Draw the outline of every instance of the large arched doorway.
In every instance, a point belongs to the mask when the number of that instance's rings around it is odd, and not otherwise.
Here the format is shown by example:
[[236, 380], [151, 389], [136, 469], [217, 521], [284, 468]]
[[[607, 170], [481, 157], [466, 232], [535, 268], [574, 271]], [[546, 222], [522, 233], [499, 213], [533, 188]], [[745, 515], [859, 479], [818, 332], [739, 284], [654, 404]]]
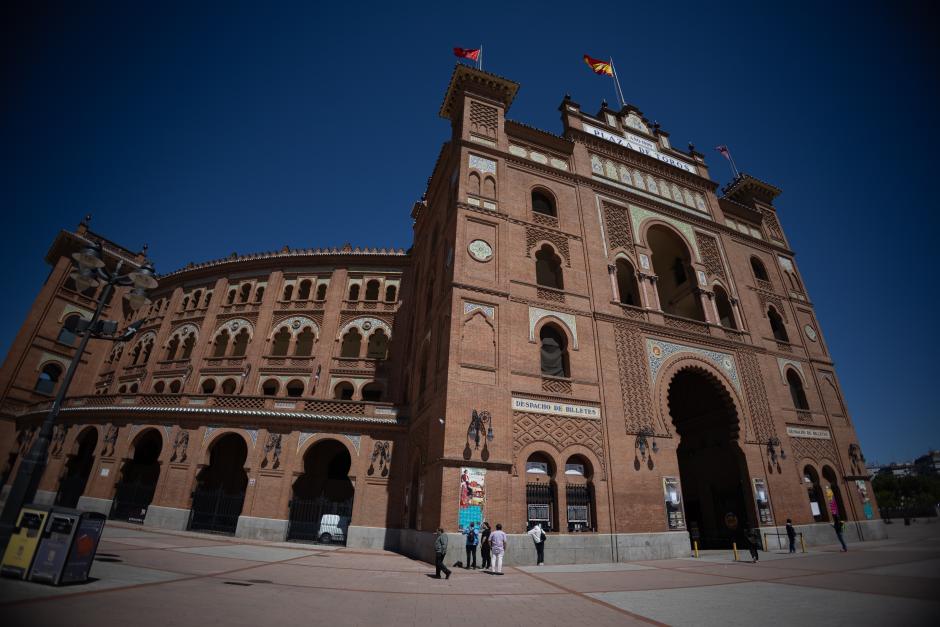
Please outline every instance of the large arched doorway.
[[115, 494], [110, 515], [112, 519], [125, 520], [129, 522], [143, 523], [149, 506], [153, 498], [160, 472], [159, 457], [164, 443], [157, 429], [148, 429], [136, 437], [133, 446], [133, 457], [124, 462], [120, 480], [115, 487]]
[[244, 438], [234, 432], [222, 436], [213, 444], [210, 453], [210, 463], [198, 473], [196, 487], [193, 496], [189, 529], [231, 534], [235, 532], [244, 501], [248, 480], [244, 465], [247, 458], [247, 446]]
[[669, 410], [680, 439], [677, 453], [687, 521], [693, 537], [697, 529], [702, 548], [729, 548], [735, 536], [746, 524], [753, 524], [750, 490], [746, 464], [743, 453], [738, 444], [739, 432], [739, 421], [732, 399], [715, 376], [695, 367], [676, 372], [669, 386], [668, 396]]
[[70, 456], [66, 464], [65, 473], [59, 481], [55, 504], [67, 508], [75, 508], [84, 491], [94, 463], [94, 455], [98, 440], [98, 433], [96, 428], [87, 428], [79, 434], [76, 442], [77, 452]]
[[304, 471], [293, 484], [293, 497], [290, 504], [288, 539], [344, 544], [351, 519], [355, 490], [350, 478], [351, 458], [348, 449], [337, 441], [328, 439], [317, 443], [304, 454]]

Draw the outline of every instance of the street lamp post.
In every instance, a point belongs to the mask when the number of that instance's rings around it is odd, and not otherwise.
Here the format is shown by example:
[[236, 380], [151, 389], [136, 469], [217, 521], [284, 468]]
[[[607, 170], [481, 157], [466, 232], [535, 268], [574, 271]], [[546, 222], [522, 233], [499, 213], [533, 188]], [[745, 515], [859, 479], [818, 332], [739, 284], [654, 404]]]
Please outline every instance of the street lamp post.
[[75, 270], [70, 275], [79, 291], [98, 286], [104, 281], [105, 286], [100, 295], [92, 319], [86, 323], [80, 320], [78, 331], [83, 331], [80, 343], [60, 385], [52, 405], [43, 422], [37, 438], [21, 462], [0, 518], [0, 547], [5, 547], [14, 530], [20, 509], [34, 498], [45, 467], [49, 444], [60, 409], [89, 340], [93, 337], [115, 341], [123, 341], [135, 335], [144, 321], [140, 320], [129, 325], [123, 333], [115, 335], [116, 323], [100, 320], [101, 313], [116, 286], [133, 286], [132, 290], [125, 296], [131, 309], [137, 310], [150, 302], [146, 294], [147, 290], [157, 287], [152, 264], [146, 262], [125, 275], [120, 274], [124, 260], [119, 260], [113, 273], [106, 270], [100, 242], [93, 242], [72, 255]]

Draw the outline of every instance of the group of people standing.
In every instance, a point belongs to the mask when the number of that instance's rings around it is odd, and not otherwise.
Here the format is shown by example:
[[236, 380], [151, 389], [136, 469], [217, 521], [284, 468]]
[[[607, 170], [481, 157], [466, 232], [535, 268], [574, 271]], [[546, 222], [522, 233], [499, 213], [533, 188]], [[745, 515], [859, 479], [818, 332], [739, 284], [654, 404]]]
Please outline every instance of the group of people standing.
[[[754, 528], [752, 529], [745, 527], [744, 532], [744, 537], [750, 552], [752, 562], [757, 562], [759, 558], [758, 550], [762, 545], [759, 529]], [[834, 514], [833, 521], [833, 528], [840, 543], [842, 552], [847, 552], [847, 546], [844, 537], [845, 522], [836, 514]], [[796, 538], [797, 534], [790, 518], [786, 519], [785, 531], [788, 539], [789, 551], [790, 554], [796, 553]]]
[[[463, 569], [477, 569], [477, 549], [480, 548], [481, 560], [479, 568], [494, 575], [503, 575], [503, 561], [508, 545], [508, 536], [502, 529], [502, 525], [497, 523], [494, 531], [488, 522], [483, 521], [478, 528], [474, 522], [469, 523], [466, 529], [460, 531], [465, 535], [465, 544], [466, 560], [463, 564]], [[433, 578], [440, 578], [442, 571], [448, 580], [452, 572], [444, 562], [448, 547], [448, 538], [442, 527], [438, 528], [435, 542], [436, 572]], [[527, 533], [532, 538], [535, 545], [538, 565], [544, 565], [544, 549], [546, 534], [540, 524], [533, 524]]]

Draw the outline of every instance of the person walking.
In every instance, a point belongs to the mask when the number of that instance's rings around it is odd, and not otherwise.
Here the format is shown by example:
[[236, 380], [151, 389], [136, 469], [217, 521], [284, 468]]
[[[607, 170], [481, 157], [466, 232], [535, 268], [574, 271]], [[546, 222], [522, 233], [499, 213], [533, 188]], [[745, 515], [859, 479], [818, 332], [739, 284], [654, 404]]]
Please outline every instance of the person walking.
[[744, 539], [748, 547], [752, 559], [752, 563], [756, 563], [759, 560], [758, 547], [760, 540], [759, 530], [750, 528], [745, 526], [743, 530]]
[[845, 524], [836, 513], [833, 518], [833, 527], [836, 533], [838, 539], [842, 547], [841, 552], [847, 552], [847, 546], [843, 534], [845, 528]]
[[540, 566], [544, 564], [544, 547], [546, 535], [540, 523], [534, 523], [528, 533], [528, 535], [532, 538], [535, 545], [537, 556], [537, 565]]
[[502, 525], [498, 522], [495, 530], [490, 536], [490, 541], [493, 560], [493, 573], [497, 575], [503, 575], [502, 569], [503, 563], [503, 558], [508, 545], [508, 537], [502, 530]]
[[448, 538], [444, 531], [440, 526], [437, 530], [437, 537], [435, 541], [436, 567], [436, 573], [434, 577], [439, 579], [442, 571], [445, 573], [445, 579], [449, 579], [451, 572], [444, 562], [448, 547]]
[[789, 545], [789, 553], [792, 554], [796, 552], [795, 544], [796, 538], [796, 533], [792, 523], [792, 520], [788, 518], [786, 521], [786, 525], [785, 527]]
[[490, 536], [492, 531], [488, 522], [484, 521], [481, 526], [480, 542], [481, 556], [481, 568], [487, 570], [491, 569], [491, 557]]
[[465, 530], [466, 540], [465, 546], [466, 552], [466, 561], [464, 569], [477, 568], [477, 548], [479, 541], [479, 533], [475, 526], [475, 522], [469, 522], [468, 528]]

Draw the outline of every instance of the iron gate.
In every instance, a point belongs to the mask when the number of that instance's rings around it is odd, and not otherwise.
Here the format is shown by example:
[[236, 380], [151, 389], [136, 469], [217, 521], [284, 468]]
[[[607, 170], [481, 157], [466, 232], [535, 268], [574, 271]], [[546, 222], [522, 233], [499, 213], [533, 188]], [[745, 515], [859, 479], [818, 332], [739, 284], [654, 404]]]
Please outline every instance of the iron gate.
[[87, 475], [77, 474], [64, 477], [60, 480], [55, 500], [55, 505], [70, 508], [76, 508], [79, 500], [83, 493], [88, 479]]
[[197, 489], [193, 494], [189, 525], [189, 530], [198, 530], [228, 534], [235, 534], [238, 519], [242, 509], [245, 496], [245, 492], [233, 493], [226, 493], [223, 488], [213, 489]]
[[138, 481], [117, 484], [110, 514], [110, 519], [123, 520], [142, 524], [146, 515], [146, 511], [152, 501], [156, 487], [154, 483]]
[[[348, 527], [352, 512], [353, 498], [339, 502], [320, 497], [315, 499], [294, 499], [290, 501], [290, 508], [288, 534], [288, 540], [298, 540], [329, 543], [340, 543], [345, 544]], [[329, 515], [336, 515], [338, 519], [323, 519]]]
[[555, 484], [539, 483], [526, 483], [527, 517], [527, 523], [539, 523], [546, 531], [556, 531], [554, 516], [555, 504]]

